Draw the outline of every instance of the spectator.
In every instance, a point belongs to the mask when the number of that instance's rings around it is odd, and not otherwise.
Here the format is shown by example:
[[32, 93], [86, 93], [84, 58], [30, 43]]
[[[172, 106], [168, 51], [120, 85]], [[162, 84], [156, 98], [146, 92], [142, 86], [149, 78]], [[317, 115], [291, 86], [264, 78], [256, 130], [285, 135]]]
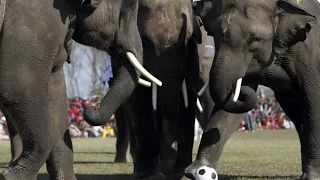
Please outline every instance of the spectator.
[[294, 128], [294, 126], [292, 122], [287, 118], [284, 112], [279, 103], [275, 100], [269, 99], [265, 97], [264, 91], [265, 90], [261, 89], [258, 94], [258, 105], [253, 109], [252, 109], [241, 123], [239, 127], [239, 130], [253, 131], [255, 130], [276, 129], [289, 129]]
[[77, 126], [77, 125], [76, 121], [73, 121], [69, 120], [70, 125], [69, 126], [69, 130], [71, 137], [81, 137], [82, 133]]
[[3, 115], [0, 111], [0, 140], [9, 140], [9, 138], [7, 130], [6, 119], [4, 115], [3, 117]]

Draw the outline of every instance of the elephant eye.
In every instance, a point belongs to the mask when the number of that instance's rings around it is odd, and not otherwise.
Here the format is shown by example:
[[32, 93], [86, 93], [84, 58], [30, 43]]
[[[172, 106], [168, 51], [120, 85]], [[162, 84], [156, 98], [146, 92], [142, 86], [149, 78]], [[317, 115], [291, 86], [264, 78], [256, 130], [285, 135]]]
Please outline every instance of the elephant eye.
[[251, 44], [255, 42], [259, 42], [263, 39], [251, 33], [248, 35], [247, 42], [249, 44]]

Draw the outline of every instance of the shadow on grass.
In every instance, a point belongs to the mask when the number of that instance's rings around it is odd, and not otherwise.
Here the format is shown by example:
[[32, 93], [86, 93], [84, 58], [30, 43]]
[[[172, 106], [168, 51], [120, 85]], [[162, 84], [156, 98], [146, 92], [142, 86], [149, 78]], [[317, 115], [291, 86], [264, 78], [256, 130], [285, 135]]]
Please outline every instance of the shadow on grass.
[[117, 153], [113, 152], [74, 152], [74, 154], [103, 154], [101, 155], [107, 154], [114, 155]]
[[110, 162], [105, 161], [103, 162], [99, 161], [101, 162], [95, 161], [76, 161], [72, 163], [75, 164], [130, 164], [130, 162], [126, 163], [115, 162], [111, 161], [113, 162], [108, 161]]
[[10, 165], [9, 164], [4, 162], [0, 162], [0, 168], [6, 168]]
[[[134, 176], [132, 175], [93, 175], [83, 174], [80, 174], [76, 175], [77, 180], [135, 180]], [[37, 180], [48, 180], [49, 178], [50, 177], [46, 174], [39, 174]]]
[[300, 179], [296, 176], [285, 176], [277, 175], [271, 176], [273, 175], [267, 176], [253, 176], [255, 175], [251, 176], [250, 175], [246, 176], [237, 176], [225, 175], [221, 174], [223, 175], [219, 175], [219, 180], [224, 180], [241, 179], [255, 179], [272, 180], [277, 180], [275, 179], [280, 180], [278, 179], [285, 180], [295, 180]]
[[[78, 180], [136, 180], [133, 175], [97, 175], [81, 174], [76, 175], [76, 176]], [[223, 180], [242, 179], [254, 179], [273, 180], [277, 179], [286, 180], [296, 180], [299, 178], [296, 176], [282, 176], [278, 175], [272, 176], [237, 176], [223, 175], [219, 175], [219, 180]], [[37, 180], [48, 180], [49, 178], [50, 177], [46, 174], [39, 174]], [[0, 176], [0, 180], [4, 180], [3, 176]]]
[[[120, 174], [112, 175], [98, 175], [80, 174], [76, 175], [76, 176], [78, 180], [136, 180], [133, 175], [118, 175]], [[237, 176], [223, 175], [219, 175], [219, 180], [223, 180], [242, 179], [254, 179], [273, 180], [290, 180], [296, 180], [299, 178], [296, 176], [283, 176], [279, 175], [271, 176]], [[37, 180], [48, 180], [49, 178], [47, 174], [39, 174]]]

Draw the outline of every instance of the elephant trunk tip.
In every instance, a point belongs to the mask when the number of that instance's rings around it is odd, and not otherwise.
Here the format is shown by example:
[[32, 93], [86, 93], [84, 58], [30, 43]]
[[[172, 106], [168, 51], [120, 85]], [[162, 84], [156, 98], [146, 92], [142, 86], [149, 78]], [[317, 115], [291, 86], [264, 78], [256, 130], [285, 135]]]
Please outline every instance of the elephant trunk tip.
[[85, 109], [84, 113], [84, 117], [85, 121], [91, 125], [95, 126], [99, 126], [103, 125], [107, 122], [107, 118], [104, 118], [100, 112], [96, 107], [92, 107]]

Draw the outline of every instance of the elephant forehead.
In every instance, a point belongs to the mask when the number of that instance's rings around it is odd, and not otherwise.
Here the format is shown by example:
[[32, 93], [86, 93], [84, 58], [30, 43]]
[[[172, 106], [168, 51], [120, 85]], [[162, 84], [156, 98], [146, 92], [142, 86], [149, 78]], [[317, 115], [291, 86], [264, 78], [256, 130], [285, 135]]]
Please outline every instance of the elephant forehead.
[[147, 20], [144, 23], [144, 28], [145, 26], [144, 32], [154, 44], [158, 47], [167, 48], [177, 43], [180, 34], [184, 33], [186, 38], [190, 37], [192, 33], [193, 28], [192, 23], [192, 12], [191, 5], [189, 1], [181, 4], [173, 3], [175, 1], [169, 1], [166, 3], [162, 2], [158, 3], [154, 6], [150, 7], [150, 9]]

